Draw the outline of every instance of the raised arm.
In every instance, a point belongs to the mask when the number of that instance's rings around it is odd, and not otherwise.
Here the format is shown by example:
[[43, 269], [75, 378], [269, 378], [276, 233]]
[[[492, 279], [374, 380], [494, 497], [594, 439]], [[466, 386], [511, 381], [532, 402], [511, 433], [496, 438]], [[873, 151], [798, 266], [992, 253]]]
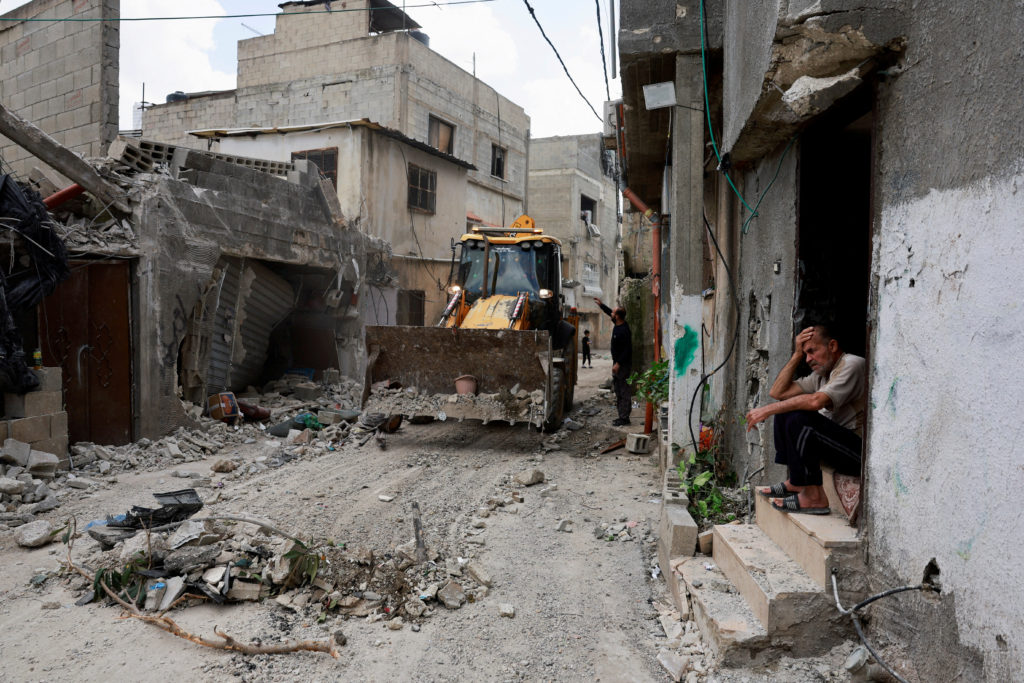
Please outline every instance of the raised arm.
[[610, 316], [612, 315], [612, 309], [605, 305], [600, 298], [595, 297], [594, 300], [595, 302], [604, 313]]

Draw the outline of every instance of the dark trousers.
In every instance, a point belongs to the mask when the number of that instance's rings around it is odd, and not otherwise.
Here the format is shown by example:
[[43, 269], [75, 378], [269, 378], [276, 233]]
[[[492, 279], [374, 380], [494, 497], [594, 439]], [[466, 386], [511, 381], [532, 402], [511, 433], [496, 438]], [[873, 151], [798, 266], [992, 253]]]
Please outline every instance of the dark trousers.
[[820, 414], [812, 411], [794, 411], [774, 415], [774, 441], [776, 450], [775, 463], [788, 465], [790, 483], [796, 486], [821, 486], [822, 480], [821, 463], [831, 466], [839, 473], [857, 476], [861, 475], [861, 437]]
[[631, 373], [631, 369], [620, 365], [620, 369], [619, 373], [613, 373], [613, 387], [616, 398], [616, 406], [619, 419], [628, 419], [632, 409], [632, 390], [627, 380]]
[[589, 346], [587, 346], [582, 348], [582, 359], [581, 366], [583, 365], [592, 364], [591, 357], [591, 352]]

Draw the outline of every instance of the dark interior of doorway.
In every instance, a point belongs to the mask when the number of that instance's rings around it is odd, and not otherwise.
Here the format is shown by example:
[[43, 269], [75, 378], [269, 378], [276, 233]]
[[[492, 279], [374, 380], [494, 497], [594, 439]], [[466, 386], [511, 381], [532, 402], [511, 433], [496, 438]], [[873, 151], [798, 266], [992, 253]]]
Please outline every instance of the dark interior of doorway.
[[866, 98], [857, 97], [845, 106], [828, 115], [801, 136], [799, 224], [798, 237], [798, 272], [794, 332], [812, 323], [820, 322], [829, 323], [845, 350], [864, 357], [867, 346], [867, 314], [871, 243], [872, 113]]

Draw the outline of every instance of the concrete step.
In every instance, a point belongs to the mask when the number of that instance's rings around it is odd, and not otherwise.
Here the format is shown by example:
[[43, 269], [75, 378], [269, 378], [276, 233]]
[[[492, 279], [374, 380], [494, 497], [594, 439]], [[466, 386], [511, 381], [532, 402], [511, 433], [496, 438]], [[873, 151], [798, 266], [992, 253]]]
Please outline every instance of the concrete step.
[[695, 557], [684, 560], [676, 568], [676, 574], [681, 579], [690, 598], [690, 608], [712, 659], [720, 666], [729, 667], [754, 666], [769, 662], [777, 657], [778, 653], [772, 651], [767, 632], [739, 593], [719, 569], [706, 558]]
[[659, 565], [664, 575], [668, 576], [671, 571], [671, 561], [676, 558], [684, 556], [690, 557], [696, 553], [698, 526], [684, 505], [662, 504], [658, 535], [658, 555]]
[[767, 632], [773, 643], [784, 640], [790, 643], [790, 652], [797, 656], [808, 656], [821, 654], [848, 637], [849, 623], [839, 615], [827, 593], [796, 563], [756, 525], [721, 525], [714, 528], [713, 558], [718, 567], [737, 589]]
[[800, 566], [821, 589], [831, 589], [830, 575], [833, 570], [837, 570], [840, 584], [847, 589], [849, 595], [857, 595], [867, 590], [866, 575], [860, 541], [855, 528], [850, 526], [844, 515], [835, 513], [825, 516], [787, 513], [775, 509], [765, 496], [755, 495], [755, 510], [757, 526], [787, 555]]

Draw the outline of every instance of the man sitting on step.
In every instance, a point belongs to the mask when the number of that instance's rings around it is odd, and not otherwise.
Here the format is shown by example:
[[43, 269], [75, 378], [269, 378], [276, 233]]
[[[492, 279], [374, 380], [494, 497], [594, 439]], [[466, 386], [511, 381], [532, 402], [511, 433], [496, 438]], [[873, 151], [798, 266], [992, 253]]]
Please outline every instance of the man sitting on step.
[[[789, 478], [781, 483], [759, 489], [758, 493], [772, 498], [771, 504], [782, 511], [829, 515], [829, 503], [822, 484], [821, 462], [830, 465], [840, 473], [860, 476], [861, 449], [866, 399], [865, 359], [845, 352], [827, 325], [814, 325], [803, 330], [796, 336], [794, 353], [774, 381], [769, 393], [777, 402], [752, 409], [746, 416], [748, 432], [770, 416], [775, 416], [774, 425], [775, 463], [788, 465]], [[797, 368], [804, 358], [813, 372], [810, 376], [793, 379]]]

